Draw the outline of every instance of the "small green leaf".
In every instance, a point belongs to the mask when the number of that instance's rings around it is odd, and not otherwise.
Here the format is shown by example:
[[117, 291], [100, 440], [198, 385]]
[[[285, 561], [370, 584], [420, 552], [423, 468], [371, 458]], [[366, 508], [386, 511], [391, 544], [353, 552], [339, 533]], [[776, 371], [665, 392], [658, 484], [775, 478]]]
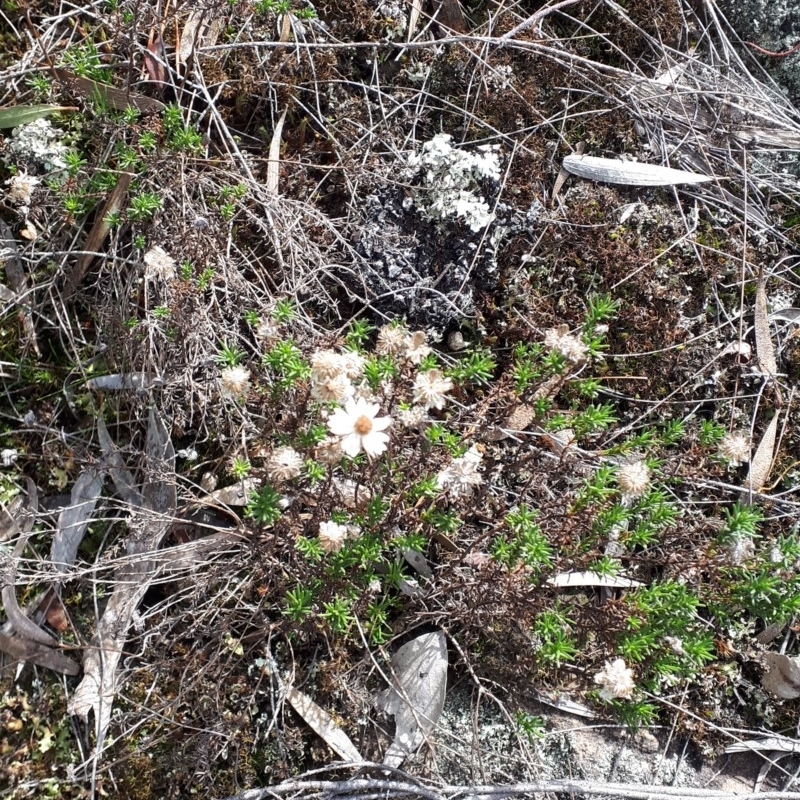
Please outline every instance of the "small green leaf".
[[0, 129], [8, 128], [12, 128], [32, 122], [38, 119], [54, 113], [68, 111], [74, 111], [79, 110], [75, 107], [67, 106], [49, 105], [44, 104], [40, 105], [21, 105], [10, 107], [0, 108]]

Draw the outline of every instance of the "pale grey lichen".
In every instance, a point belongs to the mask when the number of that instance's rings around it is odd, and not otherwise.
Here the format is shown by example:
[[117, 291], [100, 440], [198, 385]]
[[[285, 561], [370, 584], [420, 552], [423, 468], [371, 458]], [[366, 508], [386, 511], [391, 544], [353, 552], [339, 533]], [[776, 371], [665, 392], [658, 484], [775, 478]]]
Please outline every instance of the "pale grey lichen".
[[481, 194], [480, 181], [487, 179], [498, 180], [500, 176], [498, 147], [490, 145], [481, 146], [475, 152], [454, 148], [451, 143], [452, 137], [448, 134], [440, 133], [424, 144], [419, 153], [413, 153], [409, 158], [409, 166], [421, 169], [422, 186], [414, 192], [414, 204], [429, 220], [444, 221], [453, 218], [460, 218], [474, 231], [482, 230], [494, 220], [494, 213]]
[[13, 130], [11, 138], [7, 145], [8, 150], [15, 156], [14, 160], [30, 166], [35, 165], [47, 172], [56, 172], [66, 170], [66, 162], [64, 157], [68, 149], [63, 142], [65, 134], [60, 129], [54, 128], [46, 118], [41, 118], [32, 122], [18, 127]]

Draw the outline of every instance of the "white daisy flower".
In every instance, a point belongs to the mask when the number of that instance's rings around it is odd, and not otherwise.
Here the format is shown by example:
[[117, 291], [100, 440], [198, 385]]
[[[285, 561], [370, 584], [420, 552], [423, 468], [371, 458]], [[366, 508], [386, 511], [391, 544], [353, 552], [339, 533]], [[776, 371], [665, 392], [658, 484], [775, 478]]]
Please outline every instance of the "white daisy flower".
[[404, 343], [405, 347], [404, 356], [414, 364], [418, 364], [433, 351], [426, 343], [426, 335], [424, 331], [415, 331], [407, 336]]
[[248, 393], [250, 386], [250, 371], [244, 367], [238, 366], [223, 369], [221, 375], [221, 390], [223, 397], [231, 399], [240, 398]]
[[482, 477], [478, 470], [483, 456], [474, 444], [464, 455], [453, 460], [450, 465], [437, 474], [437, 488], [446, 490], [452, 497], [469, 496], [473, 493], [474, 488], [482, 483]]
[[272, 454], [266, 465], [267, 473], [271, 480], [278, 482], [293, 479], [300, 475], [304, 463], [302, 457], [294, 448], [286, 446], [277, 448]]
[[444, 376], [440, 369], [433, 369], [418, 373], [414, 385], [414, 402], [419, 404], [427, 410], [431, 408], [442, 409], [447, 399], [445, 395], [451, 391], [453, 387], [452, 379]]
[[407, 329], [401, 325], [384, 325], [379, 330], [374, 351], [382, 355], [399, 355], [406, 348]]
[[644, 461], [638, 461], [621, 466], [617, 475], [617, 481], [624, 497], [630, 499], [638, 498], [644, 494], [650, 482], [650, 469]]
[[594, 681], [602, 687], [599, 694], [602, 700], [607, 701], [615, 699], [630, 699], [635, 688], [632, 670], [626, 666], [624, 659], [619, 658], [611, 662], [606, 662], [604, 669], [595, 675]]
[[369, 458], [377, 456], [385, 451], [390, 437], [383, 431], [391, 425], [391, 417], [377, 417], [380, 405], [369, 403], [362, 399], [348, 399], [343, 408], [336, 409], [328, 420], [328, 429], [335, 435], [341, 437], [341, 449], [347, 456], [354, 457], [363, 449]]
[[749, 436], [741, 432], [733, 432], [725, 435], [719, 443], [718, 448], [719, 455], [725, 459], [732, 466], [737, 466], [750, 460], [751, 450], [751, 444]]
[[322, 547], [325, 552], [330, 553], [336, 552], [340, 550], [348, 536], [349, 531], [348, 526], [339, 524], [332, 521], [319, 523], [319, 540]]

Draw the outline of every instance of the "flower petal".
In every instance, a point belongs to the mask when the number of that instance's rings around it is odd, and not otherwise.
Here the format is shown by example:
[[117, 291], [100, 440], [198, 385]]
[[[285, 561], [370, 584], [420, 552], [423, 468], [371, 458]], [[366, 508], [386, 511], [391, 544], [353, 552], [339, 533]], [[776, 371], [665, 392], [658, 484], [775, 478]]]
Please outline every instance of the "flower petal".
[[353, 432], [354, 422], [354, 417], [346, 411], [340, 408], [335, 411], [328, 419], [328, 428], [334, 435], [343, 436]]
[[386, 450], [389, 437], [387, 434], [377, 431], [372, 431], [366, 436], [362, 438], [361, 444], [369, 457], [374, 457], [379, 455]]
[[362, 443], [362, 438], [354, 432], [352, 432], [342, 438], [340, 445], [341, 449], [347, 456], [354, 457], [358, 455], [361, 449]]
[[389, 427], [392, 421], [391, 417], [388, 416], [384, 417], [377, 417], [372, 421], [373, 425], [372, 430], [375, 431], [382, 431]]

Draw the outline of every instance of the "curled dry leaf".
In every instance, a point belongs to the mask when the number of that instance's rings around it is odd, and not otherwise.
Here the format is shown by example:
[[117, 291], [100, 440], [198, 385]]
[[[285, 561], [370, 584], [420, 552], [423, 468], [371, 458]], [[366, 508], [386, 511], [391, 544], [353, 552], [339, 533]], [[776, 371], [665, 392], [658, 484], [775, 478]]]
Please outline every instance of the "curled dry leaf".
[[768, 670], [762, 677], [762, 686], [768, 691], [784, 699], [795, 699], [800, 697], [800, 658], [793, 658], [777, 653], [765, 653], [764, 660]]
[[2, 603], [12, 629], [21, 637], [48, 647], [56, 644], [56, 640], [32, 621], [20, 607], [16, 595], [16, 585], [17, 563], [21, 556], [32, 530], [35, 517], [38, 507], [38, 492], [32, 480], [28, 479], [28, 510], [18, 507], [12, 520], [17, 539], [12, 551], [8, 553], [8, 548], [0, 548], [0, 579]]
[[260, 482], [254, 478], [246, 478], [231, 486], [211, 491], [201, 499], [203, 503], [215, 504], [238, 507], [247, 505], [253, 492], [259, 488]]
[[442, 631], [420, 635], [402, 646], [391, 659], [392, 687], [378, 694], [377, 703], [379, 708], [395, 717], [396, 731], [394, 740], [386, 752], [383, 763], [396, 768], [424, 741], [426, 735], [433, 730], [441, 714], [445, 702], [448, 661], [446, 640]]
[[268, 193], [277, 195], [279, 188], [280, 158], [280, 152], [282, 132], [283, 127], [288, 110], [288, 105], [281, 115], [275, 127], [269, 149], [266, 182], [265, 188]]
[[645, 163], [573, 154], [565, 157], [563, 161], [563, 168], [571, 174], [585, 179], [613, 184], [650, 187], [684, 184], [697, 184], [712, 181], [713, 177]]

